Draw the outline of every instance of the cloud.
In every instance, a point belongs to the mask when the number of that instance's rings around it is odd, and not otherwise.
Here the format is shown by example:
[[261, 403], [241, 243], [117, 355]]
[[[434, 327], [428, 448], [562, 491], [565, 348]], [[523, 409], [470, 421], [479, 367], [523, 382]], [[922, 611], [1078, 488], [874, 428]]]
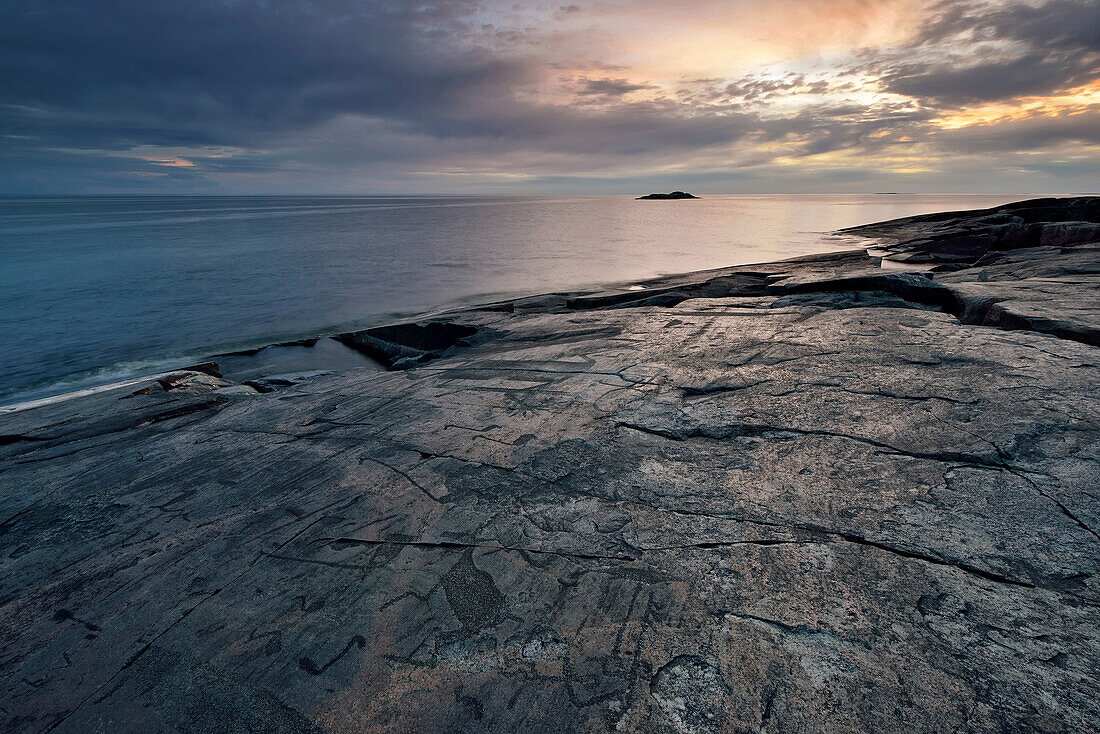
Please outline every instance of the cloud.
[[51, 143], [61, 140], [70, 145], [128, 145], [138, 140], [172, 144], [240, 144], [269, 133], [300, 129], [348, 112], [410, 119], [442, 108], [467, 106], [470, 100], [521, 82], [526, 72], [523, 63], [496, 56], [468, 42], [476, 2], [457, 1], [421, 4], [321, 0], [293, 3], [258, 0], [190, 0], [185, 4], [160, 0], [112, 0], [90, 3], [79, 0], [45, 0], [36, 3], [4, 2], [0, 41], [0, 74], [5, 80], [0, 97], [4, 130], [30, 131]]
[[[960, 175], [952, 160], [995, 149], [1036, 153], [1078, 145], [1096, 159], [1095, 111], [1082, 102], [1071, 109], [997, 112], [945, 130], [943, 118], [978, 106], [1095, 82], [1100, 66], [1100, 5], [1093, 0], [934, 2], [905, 35], [895, 27], [920, 0], [783, 0], [778, 10], [759, 0], [735, 5], [720, 1], [656, 0], [626, 5], [617, 0], [550, 8], [525, 0], [306, 0], [290, 3], [273, 0], [0, 0], [0, 178], [8, 191], [205, 190], [218, 187], [234, 191], [451, 190], [473, 186], [611, 186], [692, 169], [697, 181], [786, 181], [795, 167], [833, 181], [872, 181], [918, 156], [949, 180]], [[728, 20], [730, 39], [777, 33], [783, 40], [781, 58], [768, 43], [758, 64], [741, 45], [721, 38]], [[638, 53], [651, 45], [661, 59], [676, 58], [681, 43], [687, 59], [706, 57], [707, 67], [642, 68]], [[784, 27], [785, 18], [844, 27], [819, 31], [829, 44]], [[882, 40], [881, 47], [837, 49], [836, 38]], [[781, 25], [742, 28], [756, 13]], [[699, 51], [692, 38], [703, 25], [711, 44]], [[607, 18], [623, 17], [628, 29], [616, 31]], [[874, 29], [878, 17], [889, 19], [888, 32]]]
[[956, 106], [1007, 99], [1027, 95], [1045, 95], [1084, 84], [1100, 77], [1100, 4], [1092, 0], [1050, 0], [1040, 3], [1011, 0], [1004, 2], [967, 2], [951, 0], [936, 4], [910, 44], [898, 52], [877, 55], [867, 68], [881, 78], [884, 88], [892, 93], [921, 98], [932, 104]]
[[1090, 153], [1090, 147], [1094, 159], [1100, 144], [1100, 105], [1093, 105], [1086, 109], [1067, 114], [1010, 120], [1000, 120], [985, 124], [977, 124], [956, 129], [936, 131], [929, 136], [931, 140], [944, 149], [970, 153], [1032, 151], [1063, 147], [1070, 144], [1079, 148], [1081, 153]]
[[593, 79], [584, 78], [580, 80], [580, 85], [575, 94], [584, 96], [595, 95], [621, 97], [634, 92], [655, 88], [655, 85], [634, 83], [630, 82], [626, 79], [615, 79], [611, 78]]

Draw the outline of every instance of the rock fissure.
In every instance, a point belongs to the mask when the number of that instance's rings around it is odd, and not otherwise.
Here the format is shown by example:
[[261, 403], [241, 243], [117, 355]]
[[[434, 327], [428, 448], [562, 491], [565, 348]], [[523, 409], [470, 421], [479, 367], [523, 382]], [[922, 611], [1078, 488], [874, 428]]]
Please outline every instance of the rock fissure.
[[284, 548], [320, 521], [324, 517], [316, 519], [294, 534], [270, 553], [261, 553], [251, 564], [210, 593], [204, 596], [148, 641], [137, 651], [128, 658], [126, 662], [101, 684], [79, 701], [74, 708], [47, 729], [47, 734], [57, 729], [76, 713], [92, 699], [102, 692], [117, 678], [134, 665], [161, 639], [184, 621], [204, 604], [244, 577], [268, 557]]
[[618, 421], [615, 425], [675, 441], [685, 441], [691, 439], [699, 439], [720, 441], [731, 438], [752, 437], [770, 437], [815, 436], [840, 439], [875, 447], [893, 455], [910, 458], [996, 468], [1010, 470], [1010, 467], [998, 461], [993, 461], [972, 453], [955, 451], [919, 452], [903, 449], [884, 442], [862, 436], [820, 429], [810, 429], [762, 424], [727, 424], [715, 426], [697, 425], [681, 428], [665, 428], [645, 425], [630, 421]]
[[723, 616], [730, 618], [739, 619], [763, 626], [784, 635], [822, 638], [831, 642], [841, 642], [854, 645], [867, 650], [872, 648], [865, 640], [838, 636], [835, 632], [824, 628], [813, 627], [808, 625], [795, 625], [745, 612], [726, 611]]
[[329, 537], [321, 539], [331, 545], [336, 544], [372, 545], [444, 550], [457, 550], [478, 549], [543, 554], [587, 560], [637, 561], [637, 558], [630, 556], [580, 553], [538, 548], [479, 543], [469, 543], [457, 541], [409, 541], [389, 539], [375, 539], [351, 537]]
[[[817, 544], [833, 540], [871, 547], [908, 559], [917, 560], [936, 565], [953, 567], [961, 571], [992, 581], [1020, 587], [1037, 588], [1035, 583], [1006, 576], [963, 562], [936, 555], [909, 550], [870, 539], [860, 535], [816, 524], [773, 521], [728, 514], [695, 512], [683, 510], [675, 510], [647, 504], [641, 505], [661, 511], [722, 521], [751, 524], [776, 529], [807, 532], [820, 536], [815, 539], [785, 540], [776, 542], [766, 541], [758, 543], [750, 542], [743, 544], [768, 545], [784, 545]], [[720, 543], [715, 545], [736, 545], [740, 543]], [[641, 503], [631, 502], [636, 505]]]

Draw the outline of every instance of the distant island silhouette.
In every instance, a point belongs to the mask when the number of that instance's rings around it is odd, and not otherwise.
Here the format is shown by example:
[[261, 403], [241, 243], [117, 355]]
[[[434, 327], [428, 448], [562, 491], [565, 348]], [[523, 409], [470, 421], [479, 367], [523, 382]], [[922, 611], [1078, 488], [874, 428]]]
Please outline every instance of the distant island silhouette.
[[696, 199], [701, 198], [682, 191], [674, 191], [668, 194], [654, 193], [636, 198], [636, 200], [668, 200], [691, 199]]

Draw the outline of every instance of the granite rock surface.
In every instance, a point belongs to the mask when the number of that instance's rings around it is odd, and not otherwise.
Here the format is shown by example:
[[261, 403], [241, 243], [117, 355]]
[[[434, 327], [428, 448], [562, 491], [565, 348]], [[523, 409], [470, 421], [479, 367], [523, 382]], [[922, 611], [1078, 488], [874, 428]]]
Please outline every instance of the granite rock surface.
[[1100, 197], [1087, 197], [1034, 199], [1007, 204], [993, 209], [937, 213], [854, 227], [843, 231], [847, 233], [884, 238], [887, 259], [901, 262], [973, 264], [987, 253], [1039, 247], [1057, 247], [1100, 241]]
[[631, 291], [534, 296], [341, 339], [377, 353], [391, 370], [287, 375], [239, 386], [204, 370], [185, 371], [0, 415], [0, 665], [5, 732], [651, 731], [656, 732], [1081, 732], [1100, 728], [1100, 351], [1100, 244], [1072, 239], [984, 253], [949, 272], [898, 272], [860, 251], [678, 276]]

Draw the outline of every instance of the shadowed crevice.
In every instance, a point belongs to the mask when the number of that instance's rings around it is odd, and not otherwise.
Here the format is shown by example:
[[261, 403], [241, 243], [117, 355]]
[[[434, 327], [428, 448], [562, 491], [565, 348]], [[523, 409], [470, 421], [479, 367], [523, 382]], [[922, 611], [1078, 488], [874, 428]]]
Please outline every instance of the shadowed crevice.
[[405, 370], [441, 357], [447, 352], [457, 348], [468, 347], [487, 339], [490, 335], [487, 331], [473, 326], [444, 322], [430, 321], [377, 327], [360, 331], [339, 334], [335, 338], [346, 345], [382, 363], [390, 370]]

